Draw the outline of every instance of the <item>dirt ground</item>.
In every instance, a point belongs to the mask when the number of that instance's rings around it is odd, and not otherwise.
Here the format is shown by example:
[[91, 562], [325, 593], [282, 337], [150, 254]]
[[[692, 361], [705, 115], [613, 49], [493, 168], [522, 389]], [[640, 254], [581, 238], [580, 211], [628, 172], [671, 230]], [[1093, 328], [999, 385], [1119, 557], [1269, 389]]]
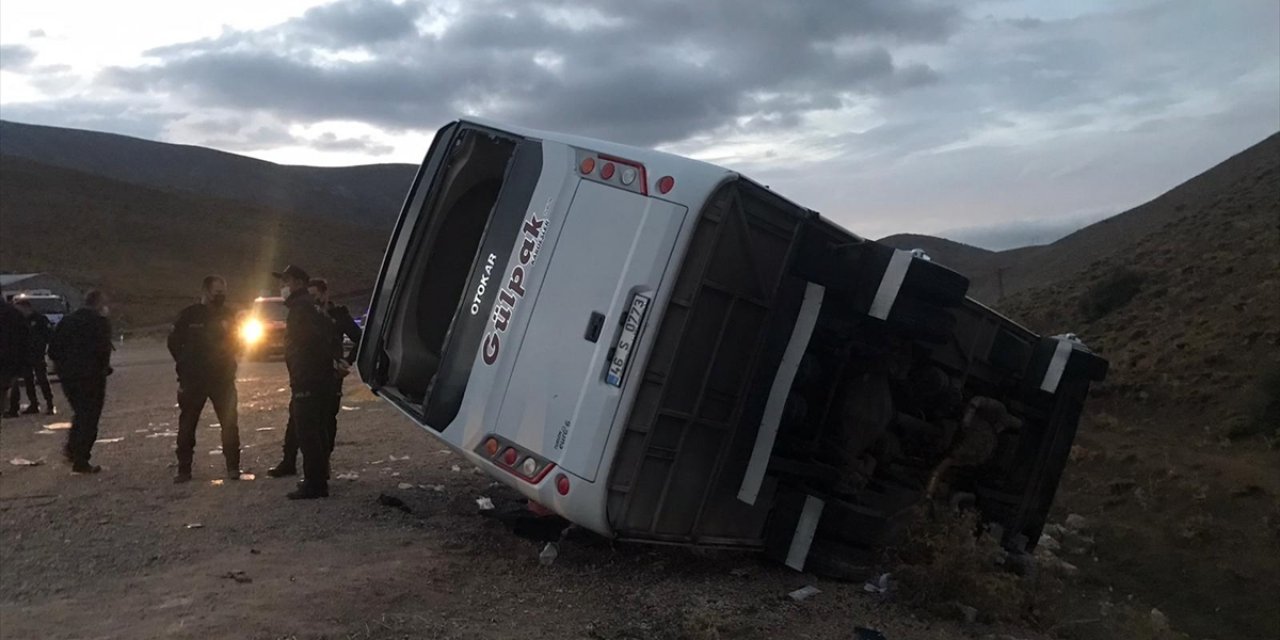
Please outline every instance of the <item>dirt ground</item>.
[[[677, 548], [614, 544], [590, 537], [565, 542], [551, 567], [539, 563], [540, 543], [515, 537], [501, 522], [481, 516], [475, 499], [486, 495], [501, 505], [515, 499], [355, 382], [348, 385], [332, 473], [358, 473], [358, 479], [334, 481], [330, 500], [293, 502], [283, 498], [294, 482], [267, 478], [264, 471], [278, 460], [287, 397], [284, 365], [276, 362], [244, 364], [239, 375], [243, 464], [256, 478], [222, 482], [216, 418], [208, 407], [198, 434], [196, 482], [179, 486], [171, 483], [176, 412], [172, 364], [158, 342], [126, 344], [117, 354], [94, 460], [105, 468], [97, 476], [74, 476], [59, 458], [67, 414], [16, 418], [0, 424], [0, 638], [50, 638], [557, 638], [791, 638], [854, 638], [857, 626], [877, 629], [891, 640], [922, 638], [1042, 638], [1032, 631], [934, 620], [865, 593], [861, 585], [820, 580], [741, 553], [704, 553]], [[822, 593], [797, 604], [785, 594], [809, 584]], [[380, 505], [383, 493], [403, 499], [411, 513]], [[39, 466], [14, 466], [14, 458], [44, 461]]]

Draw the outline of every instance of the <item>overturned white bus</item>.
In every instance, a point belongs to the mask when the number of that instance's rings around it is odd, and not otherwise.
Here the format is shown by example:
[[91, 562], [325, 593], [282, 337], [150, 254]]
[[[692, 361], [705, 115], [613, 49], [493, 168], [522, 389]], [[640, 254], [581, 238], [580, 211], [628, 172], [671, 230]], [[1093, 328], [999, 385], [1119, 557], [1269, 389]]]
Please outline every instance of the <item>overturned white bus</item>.
[[1068, 454], [1089, 384], [1104, 377], [1108, 364], [1074, 340], [1039, 336], [966, 297], [968, 279], [937, 264], [859, 237], [730, 170], [673, 155], [583, 138], [460, 120], [441, 128], [408, 194], [373, 294], [358, 365], [363, 378], [376, 393], [487, 472], [570, 521], [606, 536], [654, 542], [758, 548], [794, 567], [830, 571], [886, 541], [894, 516], [924, 500], [968, 495], [987, 520], [1002, 524], [1007, 546], [1029, 548], [1038, 539]]

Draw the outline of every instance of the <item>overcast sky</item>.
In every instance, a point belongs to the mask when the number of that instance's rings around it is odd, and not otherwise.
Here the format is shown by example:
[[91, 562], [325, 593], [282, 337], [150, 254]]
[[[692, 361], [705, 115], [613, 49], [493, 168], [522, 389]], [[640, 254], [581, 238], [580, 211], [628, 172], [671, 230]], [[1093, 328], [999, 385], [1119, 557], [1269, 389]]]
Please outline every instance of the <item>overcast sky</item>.
[[736, 168], [868, 237], [907, 231], [933, 233], [996, 248], [1046, 240], [1149, 199], [1280, 129], [1280, 2], [1270, 0], [940, 2], [907, 0], [786, 2], [781, 0], [535, 0], [399, 1], [220, 0], [213, 2], [62, 0], [5, 0], [0, 7], [0, 118], [24, 122], [84, 128], [212, 147], [284, 163], [325, 165], [420, 161], [437, 126], [465, 114], [670, 150]]

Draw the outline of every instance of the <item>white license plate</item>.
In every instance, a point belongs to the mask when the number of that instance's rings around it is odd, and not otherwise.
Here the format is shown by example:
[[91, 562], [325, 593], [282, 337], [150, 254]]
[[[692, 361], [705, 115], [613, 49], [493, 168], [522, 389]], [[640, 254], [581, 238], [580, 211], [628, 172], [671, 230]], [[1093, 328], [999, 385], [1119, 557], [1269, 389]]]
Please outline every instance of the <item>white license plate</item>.
[[606, 383], [613, 386], [620, 387], [632, 352], [647, 312], [651, 299], [648, 294], [637, 293], [632, 300], [624, 322], [623, 330], [613, 353], [606, 377]]

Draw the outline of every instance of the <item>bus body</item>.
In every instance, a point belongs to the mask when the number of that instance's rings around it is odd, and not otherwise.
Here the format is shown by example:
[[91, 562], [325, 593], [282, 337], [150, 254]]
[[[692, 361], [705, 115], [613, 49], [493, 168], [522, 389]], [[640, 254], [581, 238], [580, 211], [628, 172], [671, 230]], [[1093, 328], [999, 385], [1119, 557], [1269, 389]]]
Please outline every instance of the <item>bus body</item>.
[[883, 543], [897, 514], [920, 500], [969, 495], [986, 518], [1003, 525], [1009, 545], [1029, 548], [1039, 537], [1090, 381], [1102, 378], [1107, 364], [1070, 339], [1042, 338], [964, 296], [969, 281], [944, 267], [854, 235], [733, 171], [677, 156], [584, 138], [460, 120], [440, 129], [413, 183], [390, 241], [368, 312], [358, 368], [372, 390], [483, 470], [568, 520], [606, 536], [655, 542], [760, 548], [798, 569]]

